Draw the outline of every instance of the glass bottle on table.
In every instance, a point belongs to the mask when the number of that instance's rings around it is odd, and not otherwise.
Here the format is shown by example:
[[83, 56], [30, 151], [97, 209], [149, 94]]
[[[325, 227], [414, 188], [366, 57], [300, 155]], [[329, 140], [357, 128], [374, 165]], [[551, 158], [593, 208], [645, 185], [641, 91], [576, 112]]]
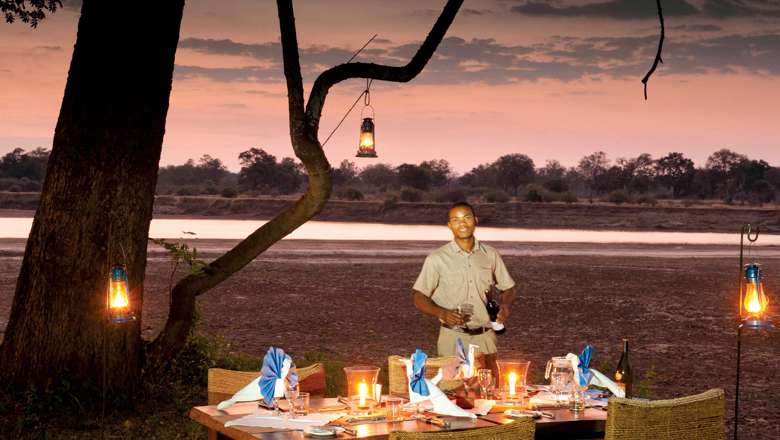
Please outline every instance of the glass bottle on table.
[[633, 374], [631, 368], [629, 360], [628, 339], [623, 338], [623, 351], [614, 374], [614, 378], [617, 385], [625, 391], [625, 397], [628, 398], [632, 397]]

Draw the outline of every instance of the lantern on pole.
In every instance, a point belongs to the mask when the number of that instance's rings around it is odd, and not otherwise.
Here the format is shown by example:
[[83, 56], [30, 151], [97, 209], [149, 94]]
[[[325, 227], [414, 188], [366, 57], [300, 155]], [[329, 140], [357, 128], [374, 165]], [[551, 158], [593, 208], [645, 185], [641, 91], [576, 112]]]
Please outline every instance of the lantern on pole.
[[373, 107], [370, 104], [370, 92], [368, 86], [364, 93], [364, 106], [361, 112], [361, 119], [362, 121], [360, 129], [359, 146], [356, 157], [369, 158], [376, 158], [377, 156], [375, 148], [375, 134], [374, 111]]
[[129, 294], [129, 285], [127, 271], [124, 265], [115, 265], [110, 270], [109, 279], [108, 296], [107, 300], [108, 302], [109, 318], [112, 323], [122, 323], [135, 320], [135, 317], [130, 307]]
[[739, 314], [740, 322], [737, 327], [737, 358], [734, 412], [734, 440], [738, 440], [740, 381], [741, 347], [742, 332], [743, 328], [755, 330], [768, 330], [774, 327], [766, 316], [767, 306], [769, 302], [762, 281], [762, 273], [760, 267], [757, 263], [751, 263], [743, 266], [744, 239], [746, 235], [751, 246], [758, 239], [759, 231], [757, 227], [753, 232], [751, 224], [745, 224], [742, 229], [740, 247]]

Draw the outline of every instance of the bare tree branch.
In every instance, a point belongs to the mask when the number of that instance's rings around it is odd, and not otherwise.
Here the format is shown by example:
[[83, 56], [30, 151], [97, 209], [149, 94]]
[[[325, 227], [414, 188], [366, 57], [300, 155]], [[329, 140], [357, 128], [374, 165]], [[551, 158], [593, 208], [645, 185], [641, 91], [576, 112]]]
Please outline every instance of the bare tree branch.
[[301, 160], [308, 173], [308, 186], [306, 192], [291, 206], [248, 236], [229, 251], [206, 266], [201, 275], [190, 275], [180, 280], [173, 289], [169, 316], [164, 329], [149, 347], [148, 358], [151, 366], [177, 352], [184, 344], [193, 324], [196, 297], [212, 288], [248, 264], [260, 254], [320, 212], [329, 198], [332, 187], [330, 165], [318, 139], [318, 125], [327, 92], [335, 84], [348, 78], [370, 78], [401, 82], [407, 82], [419, 74], [432, 56], [453, 20], [463, 0], [449, 0], [425, 41], [410, 62], [405, 67], [393, 67], [363, 63], [342, 64], [324, 72], [315, 81], [307, 108], [304, 114], [303, 89], [292, 0], [277, 0], [285, 75], [287, 82], [291, 140], [295, 154]]
[[662, 11], [661, 0], [656, 0], [658, 13], [660, 24], [660, 38], [656, 55], [653, 63], [651, 67], [641, 81], [644, 86], [644, 97], [647, 101], [647, 85], [650, 77], [655, 71], [659, 63], [663, 63], [662, 56], [661, 58], [665, 33], [664, 20]]

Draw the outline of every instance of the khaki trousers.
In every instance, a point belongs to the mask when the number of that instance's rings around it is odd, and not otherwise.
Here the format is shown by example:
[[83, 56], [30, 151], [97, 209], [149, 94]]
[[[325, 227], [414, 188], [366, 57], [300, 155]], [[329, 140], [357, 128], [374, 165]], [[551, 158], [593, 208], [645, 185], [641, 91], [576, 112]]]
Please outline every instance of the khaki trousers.
[[440, 327], [440, 331], [437, 346], [438, 356], [456, 356], [456, 343], [457, 337], [461, 339], [468, 354], [469, 343], [479, 346], [481, 353], [486, 354], [493, 354], [497, 352], [497, 336], [493, 330], [489, 330], [484, 333], [476, 335], [471, 335], [453, 330], [445, 327]]

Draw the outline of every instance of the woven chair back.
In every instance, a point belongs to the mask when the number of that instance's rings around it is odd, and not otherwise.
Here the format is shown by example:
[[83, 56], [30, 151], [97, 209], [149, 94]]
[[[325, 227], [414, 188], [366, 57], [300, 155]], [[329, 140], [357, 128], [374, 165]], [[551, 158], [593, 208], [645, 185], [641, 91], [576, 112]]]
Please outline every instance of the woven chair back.
[[421, 432], [422, 433], [406, 432], [390, 432], [389, 440], [464, 440], [468, 439], [485, 440], [533, 440], [535, 433], [535, 422], [529, 418], [521, 418], [509, 424], [459, 431]]
[[[208, 400], [208, 405], [214, 405], [233, 396], [237, 392], [260, 375], [260, 371], [240, 371], [214, 368], [208, 369], [208, 382], [207, 386]], [[315, 363], [309, 366], [295, 369], [299, 376], [300, 391], [310, 392], [312, 396], [324, 397], [326, 386], [326, 379], [324, 367], [322, 363]]]
[[703, 393], [669, 400], [641, 401], [614, 397], [609, 400], [605, 436], [605, 440], [709, 440], [725, 440], [725, 408], [724, 391], [720, 389], [712, 389]]
[[[408, 398], [408, 382], [405, 365], [401, 359], [408, 359], [401, 356], [392, 355], [388, 357], [389, 394]], [[433, 378], [438, 372], [440, 367], [456, 361], [456, 356], [446, 356], [444, 357], [435, 357], [426, 359], [426, 378]], [[461, 386], [463, 382], [462, 380], [443, 380], [437, 385], [441, 390], [446, 391], [452, 390]], [[476, 368], [480, 368], [483, 364], [483, 357], [478, 356], [475, 362], [477, 364]]]

